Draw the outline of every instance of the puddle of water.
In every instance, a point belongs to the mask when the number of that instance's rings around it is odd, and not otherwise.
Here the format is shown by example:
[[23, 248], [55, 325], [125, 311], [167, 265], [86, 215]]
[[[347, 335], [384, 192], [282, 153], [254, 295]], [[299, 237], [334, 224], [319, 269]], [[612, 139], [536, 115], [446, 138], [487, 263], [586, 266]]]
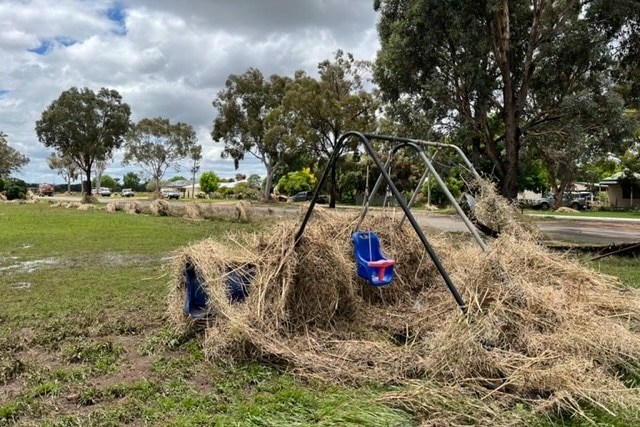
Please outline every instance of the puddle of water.
[[28, 289], [31, 287], [31, 283], [29, 282], [20, 282], [10, 285], [10, 288], [15, 289]]
[[44, 258], [44, 259], [24, 261], [16, 263], [11, 265], [0, 267], [0, 271], [6, 271], [11, 270], [29, 273], [35, 271], [42, 266], [53, 265], [60, 261], [56, 258]]

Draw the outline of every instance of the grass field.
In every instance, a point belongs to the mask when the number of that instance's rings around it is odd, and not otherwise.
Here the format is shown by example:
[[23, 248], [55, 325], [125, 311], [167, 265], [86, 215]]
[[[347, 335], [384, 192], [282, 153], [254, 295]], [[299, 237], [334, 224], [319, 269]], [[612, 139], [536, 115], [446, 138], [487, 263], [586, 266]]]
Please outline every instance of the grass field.
[[[210, 236], [222, 238], [227, 230], [255, 230], [265, 226], [259, 222], [244, 224], [228, 221], [195, 221], [178, 218], [53, 208], [46, 204], [26, 204], [0, 203], [0, 291], [3, 297], [0, 312], [0, 425], [31, 426], [115, 426], [120, 425], [211, 426], [407, 426], [420, 425], [425, 416], [381, 404], [379, 397], [389, 389], [377, 383], [355, 388], [301, 379], [275, 367], [255, 364], [225, 366], [204, 359], [198, 336], [178, 335], [165, 326], [164, 314], [169, 272], [165, 268], [167, 261], [180, 247]], [[626, 283], [639, 286], [640, 267], [636, 261], [604, 259], [592, 264], [595, 268], [620, 275]], [[566, 413], [554, 420], [532, 418], [531, 426], [581, 426], [580, 421]], [[614, 419], [604, 413], [596, 416], [603, 425], [629, 425], [626, 418]]]

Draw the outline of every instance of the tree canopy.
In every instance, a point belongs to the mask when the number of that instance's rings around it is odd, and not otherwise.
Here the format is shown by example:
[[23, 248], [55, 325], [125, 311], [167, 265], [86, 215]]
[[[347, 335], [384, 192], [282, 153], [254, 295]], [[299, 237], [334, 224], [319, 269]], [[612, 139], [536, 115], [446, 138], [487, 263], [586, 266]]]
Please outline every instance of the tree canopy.
[[123, 164], [135, 164], [143, 168], [151, 177], [155, 191], [159, 191], [161, 179], [169, 168], [180, 170], [182, 161], [191, 155], [197, 141], [197, 137], [191, 125], [180, 122], [173, 124], [167, 119], [160, 117], [155, 118], [145, 118], [136, 123], [126, 137]]
[[41, 119], [36, 122], [36, 132], [39, 140], [47, 147], [55, 149], [60, 156], [72, 159], [85, 174], [85, 190], [87, 194], [91, 194], [91, 173], [96, 161], [105, 161], [112, 157], [113, 152], [120, 147], [130, 126], [130, 107], [122, 99], [118, 91], [102, 88], [97, 94], [88, 88], [78, 89], [73, 87], [64, 92], [43, 111]]
[[0, 130], [0, 177], [4, 177], [8, 176], [13, 172], [18, 171], [29, 162], [29, 158], [8, 145], [7, 135]]
[[[297, 73], [293, 82], [288, 89], [284, 101], [286, 110], [293, 118], [294, 131], [298, 137], [305, 141], [306, 145], [317, 158], [328, 159], [334, 151], [339, 138], [344, 133], [351, 130], [370, 131], [375, 130], [376, 120], [375, 114], [378, 106], [377, 100], [372, 93], [365, 89], [363, 76], [368, 69], [367, 62], [356, 61], [352, 55], [338, 50], [333, 61], [325, 60], [318, 65], [319, 79], [311, 77], [302, 72]], [[331, 198], [330, 207], [335, 207], [336, 191], [336, 165], [334, 164], [329, 176]]]
[[123, 188], [131, 188], [135, 190], [139, 190], [140, 189], [141, 179], [139, 175], [137, 173], [133, 172], [127, 172], [123, 177], [123, 185], [122, 183]]
[[58, 175], [61, 175], [67, 184], [67, 191], [70, 192], [71, 190], [71, 182], [77, 179], [79, 175], [78, 168], [76, 164], [71, 158], [63, 156], [58, 156], [55, 152], [50, 154], [47, 159], [47, 163], [50, 169], [56, 170]]
[[226, 144], [221, 157], [233, 159], [236, 169], [247, 154], [260, 160], [267, 172], [263, 198], [269, 199], [274, 174], [280, 165], [284, 163], [287, 155], [296, 155], [299, 141], [288, 133], [284, 115], [281, 106], [285, 91], [291, 79], [273, 74], [266, 80], [258, 69], [251, 68], [241, 75], [231, 75], [227, 78], [224, 89], [218, 93], [213, 105], [218, 111], [213, 123], [212, 140]]
[[[457, 135], [457, 139], [477, 164], [481, 157], [488, 159], [501, 186], [502, 194], [511, 198], [516, 197], [521, 150], [535, 144], [532, 134], [544, 126], [546, 134], [554, 128], [567, 130], [571, 98], [587, 97], [596, 102], [611, 102], [597, 97], [607, 93], [611, 100], [616, 67], [615, 52], [610, 48], [617, 43], [625, 45], [634, 35], [628, 30], [638, 16], [640, 4], [632, 0], [547, 1], [543, 0], [379, 0], [374, 4], [381, 16], [378, 26], [381, 48], [373, 73], [385, 100], [391, 102], [410, 99], [437, 128]], [[589, 137], [589, 133], [582, 133], [581, 137], [564, 143], [575, 144]]]
[[219, 177], [212, 171], [201, 173], [199, 181], [201, 191], [209, 195], [217, 190], [219, 185]]

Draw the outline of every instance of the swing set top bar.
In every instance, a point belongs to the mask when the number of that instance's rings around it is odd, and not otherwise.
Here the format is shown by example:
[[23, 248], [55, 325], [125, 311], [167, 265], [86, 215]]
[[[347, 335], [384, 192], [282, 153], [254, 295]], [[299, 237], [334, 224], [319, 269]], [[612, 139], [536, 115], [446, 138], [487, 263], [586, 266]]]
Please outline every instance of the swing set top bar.
[[[424, 233], [386, 170], [383, 163], [375, 151], [369, 140], [372, 139], [383, 140], [405, 144], [425, 143], [429, 145], [441, 146], [448, 148], [460, 148], [447, 144], [433, 143], [392, 136], [369, 134], [354, 131], [350, 131], [343, 134], [338, 140], [331, 156], [316, 187], [308, 208], [293, 241], [298, 244], [309, 220], [316, 203], [317, 198], [327, 178], [330, 171], [340, 156], [346, 141], [350, 138], [357, 138], [361, 142], [381, 173], [395, 199], [401, 207], [426, 250], [461, 310], [466, 313], [466, 305], [434, 250], [428, 241]], [[467, 166], [475, 172], [470, 162]], [[465, 160], [467, 158], [462, 154]]]

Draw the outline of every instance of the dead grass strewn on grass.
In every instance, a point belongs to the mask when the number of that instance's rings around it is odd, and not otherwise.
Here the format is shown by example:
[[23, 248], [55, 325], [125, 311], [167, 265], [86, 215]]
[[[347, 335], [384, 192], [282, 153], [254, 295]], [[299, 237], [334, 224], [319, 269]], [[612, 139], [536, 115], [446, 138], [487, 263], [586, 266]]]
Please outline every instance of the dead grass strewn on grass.
[[110, 202], [105, 206], [105, 211], [110, 212], [115, 212], [121, 210], [123, 210], [122, 209], [117, 202], [112, 202], [114, 201]]
[[171, 208], [169, 204], [166, 200], [160, 199], [156, 199], [151, 202], [149, 206], [151, 214], [157, 216], [169, 216], [171, 212]]
[[[488, 242], [489, 249], [483, 252], [475, 242], [458, 236], [436, 235], [428, 238], [467, 305], [466, 313], [461, 312], [414, 231], [407, 226], [399, 230], [392, 219], [369, 215], [361, 228], [377, 231], [384, 253], [397, 261], [394, 281], [385, 288], [374, 288], [356, 276], [350, 237], [356, 218], [323, 210], [315, 211], [298, 246], [294, 248], [295, 221], [278, 222], [264, 235], [235, 236], [226, 244], [207, 239], [183, 249], [173, 260], [168, 313], [173, 325], [184, 330], [192, 325], [182, 311], [185, 284], [182, 271], [186, 262], [192, 262], [209, 295], [210, 318], [203, 337], [206, 355], [233, 363], [246, 360], [279, 362], [298, 374], [332, 381], [362, 383], [370, 381], [408, 385], [408, 390], [387, 395], [389, 401], [427, 415], [436, 421], [452, 425], [469, 422], [469, 408], [474, 408], [487, 425], [510, 425], [518, 420], [504, 418], [499, 411], [520, 402], [531, 406], [534, 413], [567, 410], [586, 416], [580, 407], [587, 402], [602, 408], [637, 407], [640, 403], [637, 390], [626, 387], [619, 375], [640, 356], [640, 338], [636, 332], [640, 319], [639, 290], [623, 289], [615, 279], [587, 268], [571, 258], [551, 252], [540, 243], [534, 226], [515, 217], [489, 189], [479, 193], [477, 217], [502, 231], [500, 237]], [[225, 291], [226, 266], [255, 264], [256, 273], [244, 303], [229, 303]], [[438, 401], [449, 411], [434, 410]]]
[[124, 211], [129, 214], [138, 214], [142, 212], [141, 204], [136, 201], [129, 201], [125, 203], [124, 207]]
[[188, 202], [185, 208], [185, 217], [191, 219], [202, 219], [203, 217], [203, 212], [201, 206], [194, 202]]
[[238, 216], [235, 218], [241, 222], [250, 222], [251, 207], [250, 203], [242, 200], [243, 201], [238, 201], [235, 205], [236, 215]]

